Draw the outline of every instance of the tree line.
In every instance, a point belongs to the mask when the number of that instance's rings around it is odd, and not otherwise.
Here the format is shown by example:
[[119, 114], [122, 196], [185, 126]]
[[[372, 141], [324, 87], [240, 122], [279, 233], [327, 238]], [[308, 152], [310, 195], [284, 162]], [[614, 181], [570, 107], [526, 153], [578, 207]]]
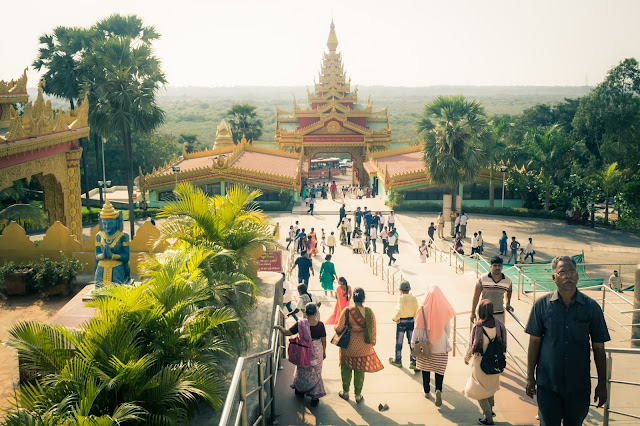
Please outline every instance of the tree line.
[[[640, 152], [637, 148], [640, 137], [640, 67], [635, 59], [629, 57], [609, 71], [605, 79], [591, 93], [576, 99], [567, 99], [555, 105], [540, 104], [526, 110], [520, 115], [497, 115], [489, 118], [480, 102], [466, 99], [462, 96], [440, 96], [426, 106], [417, 126], [417, 133], [424, 142], [424, 158], [427, 170], [434, 182], [449, 186], [455, 194], [459, 184], [472, 181], [482, 167], [489, 167], [492, 176], [497, 170], [509, 172], [507, 186], [521, 194], [523, 207], [550, 210], [580, 209], [585, 212], [592, 203], [605, 203], [605, 222], [608, 222], [609, 204], [612, 199], [620, 212], [620, 221], [636, 228], [640, 217]], [[493, 207], [493, 190], [490, 202]]]

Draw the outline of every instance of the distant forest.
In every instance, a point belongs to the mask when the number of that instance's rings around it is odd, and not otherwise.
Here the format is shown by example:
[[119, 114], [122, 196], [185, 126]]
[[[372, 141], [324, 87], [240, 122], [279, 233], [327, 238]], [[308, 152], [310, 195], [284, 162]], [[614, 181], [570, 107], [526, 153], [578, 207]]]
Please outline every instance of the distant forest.
[[[198, 135], [198, 148], [209, 148], [213, 145], [217, 125], [231, 106], [237, 103], [247, 103], [257, 106], [257, 112], [264, 125], [263, 134], [260, 139], [264, 141], [273, 141], [275, 131], [276, 105], [286, 111], [291, 111], [294, 95], [299, 105], [306, 104], [307, 92], [305, 87], [239, 87], [217, 88], [195, 87], [170, 88], [160, 94], [158, 100], [161, 106], [166, 112], [166, 123], [159, 128], [158, 132], [178, 137], [182, 133], [193, 133]], [[426, 105], [439, 95], [452, 95], [461, 94], [470, 99], [479, 100], [486, 109], [489, 116], [500, 114], [518, 114], [530, 107], [540, 104], [553, 104], [561, 102], [566, 98], [576, 99], [591, 91], [590, 87], [511, 87], [463, 86], [401, 87], [359, 86], [358, 91], [359, 103], [365, 103], [370, 95], [374, 110], [379, 110], [388, 105], [390, 121], [394, 141], [408, 140], [416, 141], [415, 124]]]
[[[264, 141], [273, 141], [275, 132], [276, 106], [286, 111], [291, 111], [294, 95], [299, 105], [306, 104], [307, 96], [306, 87], [299, 86], [263, 87], [252, 87], [245, 86], [216, 88], [206, 87], [171, 87], [159, 93], [158, 102], [166, 113], [165, 123], [158, 129], [157, 133], [175, 137], [177, 142], [181, 133], [193, 133], [197, 135], [197, 149], [209, 148], [213, 145], [217, 125], [231, 106], [237, 103], [247, 103], [257, 106], [257, 112], [264, 125], [263, 134], [260, 139]], [[592, 87], [558, 86], [451, 86], [409, 87], [359, 86], [358, 91], [359, 103], [365, 103], [370, 95], [375, 110], [379, 110], [388, 105], [393, 138], [395, 142], [409, 139], [416, 143], [415, 124], [422, 113], [424, 106], [440, 95], [454, 95], [461, 94], [469, 99], [481, 101], [489, 116], [504, 114], [515, 115], [538, 104], [555, 104], [561, 102], [566, 98], [573, 99], [583, 96], [590, 91]], [[68, 109], [68, 103], [59, 99], [46, 97], [51, 100], [54, 108]], [[30, 99], [34, 101], [37, 94], [36, 88], [30, 88]]]

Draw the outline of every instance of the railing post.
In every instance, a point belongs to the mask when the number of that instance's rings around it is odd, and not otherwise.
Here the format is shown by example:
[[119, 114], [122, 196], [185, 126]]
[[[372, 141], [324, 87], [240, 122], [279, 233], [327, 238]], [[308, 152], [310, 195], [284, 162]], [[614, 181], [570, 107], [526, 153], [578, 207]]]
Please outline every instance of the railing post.
[[520, 300], [521, 292], [522, 291], [521, 286], [521, 278], [519, 273], [518, 278], [518, 286], [517, 299]]
[[247, 412], [246, 379], [246, 374], [243, 369], [240, 376], [240, 394], [239, 398], [242, 402], [241, 423], [239, 423], [243, 426], [247, 426]]
[[533, 280], [533, 304], [535, 303], [536, 299], [537, 284], [536, 280]]
[[270, 424], [277, 424], [276, 418], [276, 414], [275, 389], [275, 376], [277, 373], [277, 367], [274, 367], [276, 363], [275, 361], [276, 357], [274, 352], [274, 355], [269, 358], [271, 358], [270, 369], [270, 386], [271, 404], [270, 408], [271, 412], [270, 419]]
[[612, 355], [610, 351], [606, 361], [606, 380], [607, 396], [607, 400], [604, 405], [603, 422], [603, 426], [608, 426], [609, 422], [609, 413], [611, 397], [611, 387], [612, 365]]
[[[634, 311], [632, 317], [632, 324], [640, 324], [640, 266], [637, 266], [635, 272], [634, 302], [633, 307]], [[633, 347], [640, 347], [640, 325], [633, 325], [632, 327], [631, 340], [632, 338], [631, 345]]]
[[258, 393], [259, 407], [261, 418], [261, 425], [266, 426], [265, 411], [265, 399], [264, 376], [264, 367], [263, 358], [259, 358], [257, 364], [258, 372], [259, 388]]
[[458, 316], [454, 315], [453, 322], [453, 326], [454, 330], [453, 331], [453, 355], [455, 358], [456, 354], [456, 340], [457, 334], [457, 317]]
[[606, 295], [606, 285], [604, 284], [603, 283], [601, 287], [602, 293], [602, 309], [603, 313], [605, 311]]

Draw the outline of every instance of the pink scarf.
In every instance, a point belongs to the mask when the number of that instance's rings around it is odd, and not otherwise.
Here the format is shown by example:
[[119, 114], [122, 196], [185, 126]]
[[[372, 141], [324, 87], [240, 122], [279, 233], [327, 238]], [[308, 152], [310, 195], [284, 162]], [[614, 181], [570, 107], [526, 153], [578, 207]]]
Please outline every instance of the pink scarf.
[[[436, 284], [428, 288], [422, 306], [426, 315], [427, 333], [430, 343], [435, 344], [443, 334], [446, 324], [456, 315], [455, 311], [450, 304], [441, 290]], [[416, 313], [414, 321], [414, 329], [424, 329], [423, 314], [422, 316], [423, 309], [419, 308]]]

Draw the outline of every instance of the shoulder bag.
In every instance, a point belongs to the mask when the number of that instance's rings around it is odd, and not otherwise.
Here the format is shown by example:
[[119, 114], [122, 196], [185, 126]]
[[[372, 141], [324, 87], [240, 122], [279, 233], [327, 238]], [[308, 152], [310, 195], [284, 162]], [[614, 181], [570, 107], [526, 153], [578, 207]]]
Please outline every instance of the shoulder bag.
[[426, 341], [422, 342], [418, 342], [413, 346], [412, 351], [412, 355], [416, 358], [420, 357], [423, 358], [429, 358], [432, 354], [432, 345], [428, 338], [428, 334], [424, 310], [424, 306], [422, 306], [423, 323], [425, 331], [427, 335]]
[[288, 353], [287, 353], [289, 361], [296, 366], [305, 367], [310, 367], [311, 351], [311, 335], [308, 340], [301, 337], [303, 327], [299, 323], [307, 320], [300, 320], [298, 323], [298, 335], [294, 338], [289, 339]]
[[341, 348], [347, 348], [349, 344], [350, 340], [350, 334], [351, 328], [349, 320], [349, 312], [350, 308], [347, 306], [345, 316], [345, 326], [341, 332], [335, 334], [331, 341], [332, 344], [336, 345]]

